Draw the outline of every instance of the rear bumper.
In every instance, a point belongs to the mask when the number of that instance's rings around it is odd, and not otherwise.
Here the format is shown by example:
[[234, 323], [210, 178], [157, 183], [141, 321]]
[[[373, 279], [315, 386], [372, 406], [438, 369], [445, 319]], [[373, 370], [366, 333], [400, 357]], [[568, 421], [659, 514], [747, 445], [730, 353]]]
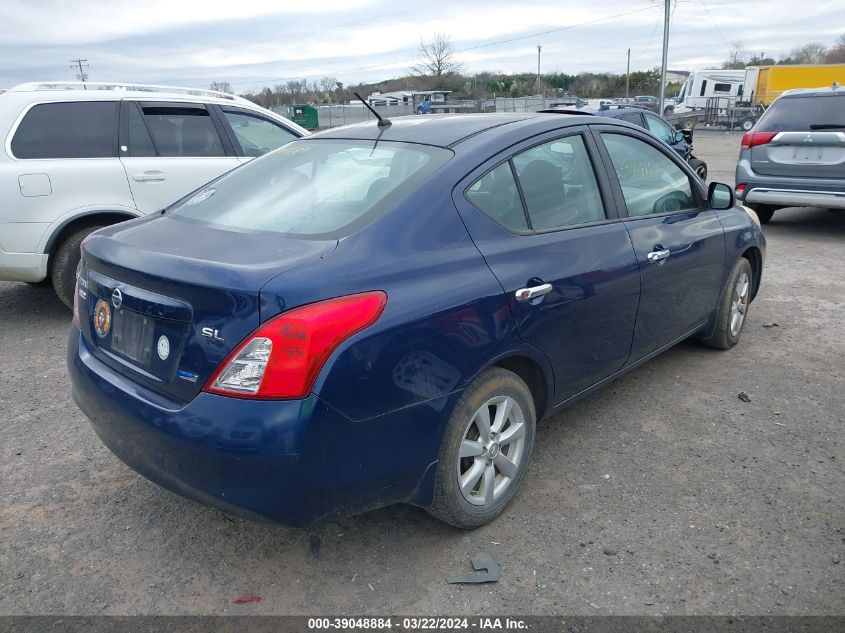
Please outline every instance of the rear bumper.
[[254, 401], [201, 393], [186, 405], [171, 402], [110, 369], [89, 352], [77, 328], [72, 325], [68, 345], [68, 363], [75, 402], [88, 417], [101, 440], [119, 458], [146, 478], [183, 496], [236, 514], [298, 526], [326, 516], [354, 513], [402, 501], [424, 505], [431, 503], [439, 437], [424, 445], [406, 441], [418, 419], [432, 419], [428, 403], [361, 422], [351, 421], [313, 395], [299, 401]]
[[747, 191], [745, 198], [745, 203], [756, 204], [763, 204], [784, 207], [813, 207], [845, 209], [845, 191], [839, 192], [833, 192], [805, 190], [779, 189], [756, 187]]
[[48, 255], [39, 253], [10, 253], [0, 249], [0, 280], [9, 281], [39, 282], [45, 278], [47, 274]]

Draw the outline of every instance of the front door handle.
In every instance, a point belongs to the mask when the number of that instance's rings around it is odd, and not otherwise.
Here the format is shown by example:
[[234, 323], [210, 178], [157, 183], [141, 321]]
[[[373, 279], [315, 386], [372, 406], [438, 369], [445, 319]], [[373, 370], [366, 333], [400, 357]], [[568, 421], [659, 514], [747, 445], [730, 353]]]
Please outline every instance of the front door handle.
[[652, 263], [656, 263], [664, 260], [668, 258], [670, 254], [670, 249], [664, 249], [662, 250], [652, 251], [647, 254], [647, 258], [648, 262]]
[[548, 294], [552, 290], [553, 286], [549, 283], [544, 284], [532, 287], [521, 288], [515, 292], [515, 297], [517, 301], [529, 301], [535, 298]]
[[133, 175], [133, 180], [140, 182], [157, 182], [164, 181], [166, 177], [164, 173], [159, 171], [146, 171], [141, 173]]

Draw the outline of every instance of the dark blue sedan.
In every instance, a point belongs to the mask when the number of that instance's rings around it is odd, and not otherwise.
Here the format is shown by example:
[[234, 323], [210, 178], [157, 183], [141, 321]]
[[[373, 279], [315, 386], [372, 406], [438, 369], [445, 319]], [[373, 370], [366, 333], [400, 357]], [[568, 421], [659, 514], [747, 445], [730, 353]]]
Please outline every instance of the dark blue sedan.
[[364, 122], [297, 140], [220, 178], [160, 214], [101, 229], [84, 242], [68, 356], [74, 398], [104, 443], [132, 468], [162, 486], [202, 502], [295, 525], [332, 515], [357, 512], [399, 502], [418, 505], [450, 524], [470, 529], [491, 521], [512, 500], [528, 468], [538, 421], [690, 336], [722, 350], [736, 345], [762, 275], [765, 241], [755, 216], [735, 204], [730, 186], [713, 184], [708, 190], [681, 158], [645, 129], [595, 117], [517, 114], [408, 117], [383, 126]]

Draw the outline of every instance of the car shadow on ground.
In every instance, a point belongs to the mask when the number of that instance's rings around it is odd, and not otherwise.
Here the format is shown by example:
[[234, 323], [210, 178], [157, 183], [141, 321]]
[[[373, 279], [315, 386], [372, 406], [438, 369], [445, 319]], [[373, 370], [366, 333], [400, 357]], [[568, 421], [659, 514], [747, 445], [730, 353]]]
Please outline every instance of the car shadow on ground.
[[845, 234], [845, 210], [833, 210], [813, 208], [788, 208], [777, 210], [770, 222], [763, 227], [764, 233], [771, 232], [786, 237], [790, 235], [799, 236], [803, 238], [822, 238]]
[[0, 318], [9, 322], [15, 322], [19, 320], [30, 321], [37, 320], [39, 325], [48, 325], [65, 321], [70, 323], [72, 315], [69, 309], [60, 302], [50, 283], [34, 284], [11, 282], [0, 282]]

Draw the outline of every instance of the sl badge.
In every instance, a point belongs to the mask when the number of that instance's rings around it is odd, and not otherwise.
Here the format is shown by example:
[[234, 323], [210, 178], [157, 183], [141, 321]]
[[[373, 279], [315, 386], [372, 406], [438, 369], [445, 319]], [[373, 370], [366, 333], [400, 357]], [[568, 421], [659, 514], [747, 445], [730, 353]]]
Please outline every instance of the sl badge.
[[101, 299], [96, 303], [93, 318], [95, 331], [99, 337], [104, 337], [109, 332], [111, 324], [111, 310], [109, 304], [104, 300]]

